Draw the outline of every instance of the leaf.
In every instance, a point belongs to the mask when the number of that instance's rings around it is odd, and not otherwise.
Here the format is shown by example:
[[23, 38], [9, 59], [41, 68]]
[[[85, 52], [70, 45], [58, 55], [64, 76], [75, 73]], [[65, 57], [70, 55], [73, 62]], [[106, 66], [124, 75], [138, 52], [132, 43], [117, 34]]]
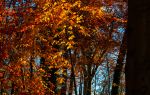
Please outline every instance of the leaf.
[[62, 2], [66, 2], [66, 0], [61, 0]]
[[73, 35], [72, 35], [67, 39], [72, 40], [76, 37]]
[[57, 80], [60, 84], [64, 83], [64, 78], [57, 78]]

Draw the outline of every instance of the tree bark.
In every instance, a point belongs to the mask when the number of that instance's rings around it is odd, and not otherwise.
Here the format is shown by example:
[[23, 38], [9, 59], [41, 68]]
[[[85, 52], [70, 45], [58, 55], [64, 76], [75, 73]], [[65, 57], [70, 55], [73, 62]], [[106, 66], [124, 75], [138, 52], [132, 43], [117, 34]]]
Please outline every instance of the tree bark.
[[79, 91], [79, 95], [82, 95], [82, 86], [83, 82], [82, 84], [83, 78], [82, 77], [82, 73], [80, 71], [80, 82]]
[[30, 65], [30, 79], [32, 79], [33, 75], [33, 61], [34, 61], [32, 56], [31, 54]]
[[107, 70], [108, 82], [108, 92], [107, 90], [108, 94], [109, 95], [111, 95], [111, 89], [110, 91], [111, 83], [110, 72], [110, 68], [109, 63], [107, 58], [107, 64], [106, 62]]
[[74, 87], [75, 95], [77, 95], [77, 91], [76, 82], [74, 70], [74, 65], [71, 54], [71, 49], [69, 49], [69, 53], [71, 64], [71, 71], [70, 84], [69, 95], [72, 95], [73, 84], [74, 82]]
[[14, 82], [12, 82], [11, 91], [11, 95], [13, 95], [15, 91], [14, 88]]
[[86, 76], [84, 79], [84, 94], [82, 95], [91, 95], [91, 84], [92, 78], [90, 77], [87, 78]]
[[69, 95], [72, 95], [73, 89], [73, 81], [72, 76], [72, 72], [71, 70], [70, 80], [69, 93]]
[[[89, 64], [84, 67], [87, 69], [84, 71], [84, 95], [91, 95], [91, 85], [92, 79], [94, 75], [93, 76], [91, 70], [92, 72], [91, 68], [92, 70], [91, 66], [93, 65]], [[87, 66], [87, 68], [85, 67]]]
[[74, 86], [75, 95], [77, 95], [77, 90], [75, 77], [74, 70], [74, 66], [72, 64], [71, 70], [70, 81], [69, 94], [70, 95], [72, 95], [73, 89], [73, 84]]
[[122, 43], [120, 47], [119, 54], [117, 61], [116, 67], [115, 67], [113, 79], [112, 88], [111, 95], [119, 95], [119, 91], [120, 79], [123, 67], [124, 64], [123, 63], [126, 53], [127, 45], [127, 31], [125, 31], [123, 38]]
[[83, 95], [86, 95], [87, 91], [87, 79], [85, 75], [84, 78], [84, 84]]
[[[56, 89], [57, 83], [56, 78], [57, 80], [57, 76], [56, 73], [58, 69], [59, 68], [52, 68], [50, 69], [48, 68], [49, 66], [45, 64], [45, 58], [42, 57], [41, 60], [41, 68], [43, 68], [44, 69], [46, 73], [45, 72], [46, 76], [47, 77], [43, 77], [43, 79], [45, 82], [48, 89], [51, 87], [52, 87], [51, 90], [54, 91], [55, 95], [57, 93]], [[51, 92], [47, 92], [47, 93], [51, 93], [53, 95]], [[53, 85], [54, 86], [51, 85], [52, 83]], [[47, 89], [47, 91], [48, 91], [48, 90]]]
[[65, 80], [63, 84], [62, 82], [61, 95], [66, 95], [67, 87], [67, 68], [64, 68], [64, 71], [65, 75], [64, 73], [63, 77]]
[[89, 78], [88, 82], [86, 83], [88, 83], [87, 87], [87, 91], [86, 95], [91, 95], [91, 86], [92, 78]]

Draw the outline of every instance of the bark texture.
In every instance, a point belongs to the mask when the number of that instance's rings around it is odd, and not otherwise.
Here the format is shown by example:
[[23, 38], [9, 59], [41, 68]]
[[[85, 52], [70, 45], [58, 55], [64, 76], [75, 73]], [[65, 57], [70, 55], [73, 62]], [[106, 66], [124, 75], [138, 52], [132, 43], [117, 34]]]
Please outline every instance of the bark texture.
[[119, 89], [120, 81], [121, 77], [120, 79], [122, 71], [124, 63], [123, 62], [126, 54], [127, 44], [127, 31], [125, 31], [123, 38], [122, 43], [120, 47], [119, 54], [117, 61], [117, 62], [114, 72], [113, 81], [111, 95], [119, 95]]

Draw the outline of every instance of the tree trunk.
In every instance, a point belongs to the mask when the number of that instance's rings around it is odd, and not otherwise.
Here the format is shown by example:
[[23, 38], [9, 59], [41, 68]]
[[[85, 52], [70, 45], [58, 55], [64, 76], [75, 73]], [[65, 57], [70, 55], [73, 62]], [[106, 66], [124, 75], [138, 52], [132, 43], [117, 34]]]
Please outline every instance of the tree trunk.
[[119, 95], [119, 89], [120, 81], [121, 77], [120, 79], [122, 71], [124, 63], [123, 65], [123, 62], [126, 54], [127, 44], [127, 31], [125, 31], [123, 38], [122, 43], [120, 47], [119, 54], [117, 61], [117, 62], [114, 72], [113, 81], [111, 95]]
[[72, 95], [73, 89], [73, 83], [72, 74], [70, 77], [70, 82], [69, 91], [69, 95]]
[[83, 95], [86, 95], [87, 91], [87, 79], [85, 75], [84, 78], [84, 84]]
[[14, 90], [14, 82], [12, 82], [11, 91], [11, 95], [13, 95], [15, 91]]
[[97, 85], [96, 80], [96, 73], [95, 75], [94, 79], [95, 77], [94, 82], [95, 84], [94, 95], [96, 95], [96, 83]]
[[3, 95], [4, 90], [3, 87], [3, 82], [1, 80], [1, 95]]
[[85, 76], [84, 79], [84, 91], [83, 95], [91, 95], [91, 84], [92, 80], [91, 76]]
[[87, 83], [88, 84], [87, 87], [87, 91], [86, 95], [91, 95], [91, 84], [92, 80], [91, 77], [90, 77]]
[[129, 30], [128, 37], [128, 50], [127, 57], [126, 72], [125, 70], [126, 76], [126, 95], [150, 95], [150, 57], [150, 33], [150, 14], [149, 9], [150, 9], [148, 0], [133, 0], [129, 0], [129, 21], [129, 27], [128, 32]]
[[82, 74], [80, 71], [80, 82], [79, 91], [79, 95], [82, 95], [82, 86], [83, 82], [82, 84], [83, 79], [81, 74]]
[[33, 61], [34, 61], [32, 56], [31, 54], [30, 65], [30, 79], [32, 79], [33, 75]]
[[[46, 73], [45, 72], [46, 76], [47, 77], [43, 77], [43, 79], [46, 84], [47, 88], [51, 90], [54, 91], [55, 95], [57, 93], [56, 88], [57, 84], [57, 80], [56, 82], [57, 77], [56, 73], [58, 69], [59, 68], [52, 68], [50, 69], [48, 68], [49, 66], [45, 64], [45, 58], [42, 57], [41, 60], [41, 68], [43, 68], [44, 69]], [[53, 95], [51, 92], [47, 92], [47, 93], [51, 93]], [[52, 84], [52, 85], [51, 86], [51, 84]], [[50, 88], [51, 88], [52, 89], [50, 89]], [[47, 91], [48, 91], [48, 90], [47, 89]]]
[[48, 87], [52, 86], [49, 84], [50, 81], [53, 85], [53, 86], [52, 90], [56, 93], [54, 94], [57, 94], [56, 87], [57, 89], [57, 80], [56, 82], [57, 78], [57, 74], [56, 73], [58, 69], [56, 68], [51, 68], [50, 72], [49, 70], [48, 72], [48, 76], [50, 73], [50, 76], [48, 77]]
[[109, 95], [111, 95], [111, 89], [110, 91], [111, 83], [110, 72], [110, 68], [109, 63], [107, 58], [107, 64], [106, 62], [107, 70], [108, 82], [108, 92], [107, 90], [108, 94]]
[[65, 80], [63, 84], [62, 82], [61, 95], [66, 95], [67, 87], [67, 68], [64, 68], [64, 71], [65, 75], [64, 73], [63, 77]]
[[76, 85], [75, 81], [76, 83], [75, 79], [74, 70], [74, 66], [72, 66], [71, 69], [70, 81], [69, 94], [70, 95], [72, 95], [73, 89], [73, 84], [75, 88], [75, 95], [77, 95]]
[[71, 50], [69, 50], [69, 54], [71, 63], [72, 68], [71, 66], [71, 73], [70, 82], [69, 95], [72, 95], [73, 85], [74, 82], [74, 87], [75, 95], [77, 95], [77, 90], [75, 76], [74, 69], [74, 65], [71, 54]]

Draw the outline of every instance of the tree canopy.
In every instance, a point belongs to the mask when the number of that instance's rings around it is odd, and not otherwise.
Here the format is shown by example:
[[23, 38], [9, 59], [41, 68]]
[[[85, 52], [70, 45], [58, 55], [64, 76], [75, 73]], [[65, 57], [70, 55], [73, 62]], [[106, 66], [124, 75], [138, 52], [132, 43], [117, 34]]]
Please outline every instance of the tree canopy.
[[[98, 93], [97, 88], [98, 87], [95, 82], [97, 81], [96, 76], [99, 70], [104, 71], [105, 80], [102, 82], [107, 84], [106, 85], [101, 86], [100, 89], [102, 88], [107, 91], [101, 91], [102, 95], [110, 93], [111, 85], [114, 85], [111, 81], [117, 58], [120, 46], [122, 43], [123, 33], [126, 28], [127, 16], [127, 2], [114, 0], [109, 1], [107, 0], [4, 0], [0, 2], [0, 81], [1, 87], [0, 85], [1, 94], [16, 95], [73, 95], [71, 94], [80, 95], [92, 95]], [[120, 85], [120, 91], [125, 87]], [[91, 87], [95, 84], [95, 90]], [[99, 68], [104, 67], [104, 70]], [[100, 76], [101, 78], [103, 74]]]

